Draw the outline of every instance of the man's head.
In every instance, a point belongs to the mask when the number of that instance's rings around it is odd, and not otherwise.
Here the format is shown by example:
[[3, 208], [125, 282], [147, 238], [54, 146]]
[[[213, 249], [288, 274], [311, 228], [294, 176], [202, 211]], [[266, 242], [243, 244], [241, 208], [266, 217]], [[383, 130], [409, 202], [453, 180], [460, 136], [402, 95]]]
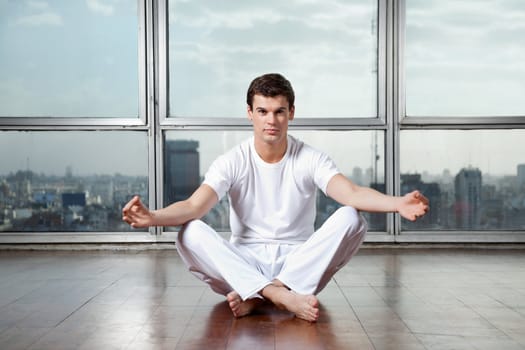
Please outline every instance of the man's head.
[[256, 148], [260, 146], [270, 146], [279, 152], [286, 151], [288, 123], [294, 119], [295, 110], [294, 105], [294, 93], [289, 81], [279, 74], [266, 74], [253, 80], [248, 90], [247, 97], [247, 114], [253, 126]]
[[295, 97], [293, 89], [290, 82], [283, 76], [277, 73], [269, 73], [258, 77], [253, 80], [250, 85], [247, 92], [247, 103], [249, 110], [253, 110], [253, 100], [255, 95], [260, 95], [266, 97], [284, 96], [288, 102], [290, 111], [294, 109], [294, 103]]

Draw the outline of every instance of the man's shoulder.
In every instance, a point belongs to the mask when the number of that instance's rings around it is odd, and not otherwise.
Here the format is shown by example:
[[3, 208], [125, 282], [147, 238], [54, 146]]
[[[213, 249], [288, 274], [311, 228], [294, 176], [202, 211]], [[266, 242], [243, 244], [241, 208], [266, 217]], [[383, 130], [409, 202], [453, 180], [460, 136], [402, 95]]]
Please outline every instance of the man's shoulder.
[[249, 154], [250, 150], [251, 138], [249, 138], [237, 144], [222, 154], [218, 157], [217, 157], [216, 161], [223, 162], [228, 162], [228, 163], [241, 161], [247, 158]]
[[290, 147], [292, 153], [296, 156], [308, 156], [324, 154], [324, 152], [309, 144], [291, 135], [289, 135]]
[[251, 145], [253, 142], [253, 137], [252, 137], [242, 141], [233, 147], [228, 151], [224, 154], [228, 154], [229, 156], [236, 157], [240, 156], [242, 157], [248, 154], [251, 150]]

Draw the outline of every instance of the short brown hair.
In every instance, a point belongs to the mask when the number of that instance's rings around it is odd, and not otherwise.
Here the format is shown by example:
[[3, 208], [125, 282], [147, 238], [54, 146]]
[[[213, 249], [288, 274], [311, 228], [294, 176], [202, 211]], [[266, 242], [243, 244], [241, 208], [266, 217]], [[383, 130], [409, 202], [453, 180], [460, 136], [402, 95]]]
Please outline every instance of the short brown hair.
[[247, 92], [247, 103], [251, 110], [253, 106], [253, 99], [256, 94], [268, 97], [275, 97], [281, 95], [288, 100], [290, 110], [294, 105], [295, 98], [293, 89], [290, 82], [283, 76], [277, 73], [269, 73], [258, 77], [253, 80], [250, 85]]

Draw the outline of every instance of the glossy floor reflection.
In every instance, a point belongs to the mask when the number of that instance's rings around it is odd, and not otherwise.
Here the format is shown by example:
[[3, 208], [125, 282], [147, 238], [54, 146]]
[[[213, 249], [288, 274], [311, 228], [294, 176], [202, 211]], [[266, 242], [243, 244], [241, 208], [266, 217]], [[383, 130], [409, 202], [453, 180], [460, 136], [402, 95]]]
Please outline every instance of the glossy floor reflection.
[[296, 319], [287, 313], [268, 306], [250, 317], [234, 319], [222, 297], [215, 294], [185, 271], [175, 250], [131, 252], [102, 251], [98, 252], [0, 252], [0, 349], [296, 349], [525, 349], [525, 252], [520, 250], [371, 249], [363, 248], [319, 296], [322, 308], [319, 322], [312, 324]]

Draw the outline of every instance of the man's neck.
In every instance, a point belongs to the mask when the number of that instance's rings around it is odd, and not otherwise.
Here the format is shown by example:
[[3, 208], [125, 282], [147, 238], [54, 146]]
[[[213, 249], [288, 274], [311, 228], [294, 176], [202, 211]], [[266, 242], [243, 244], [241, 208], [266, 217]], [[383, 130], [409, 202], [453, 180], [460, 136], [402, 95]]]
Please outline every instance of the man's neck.
[[257, 142], [257, 140], [254, 141], [255, 150], [261, 159], [267, 163], [276, 163], [280, 161], [285, 155], [287, 150], [287, 137], [283, 141], [277, 144], [271, 143], [261, 142]]

